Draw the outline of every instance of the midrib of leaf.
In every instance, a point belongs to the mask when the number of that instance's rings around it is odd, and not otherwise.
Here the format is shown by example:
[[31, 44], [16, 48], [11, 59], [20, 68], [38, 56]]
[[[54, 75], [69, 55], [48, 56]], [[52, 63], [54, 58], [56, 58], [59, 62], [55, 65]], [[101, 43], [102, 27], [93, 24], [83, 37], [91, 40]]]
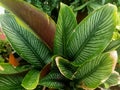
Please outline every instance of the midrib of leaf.
[[[16, 35], [16, 32], [19, 33], [20, 34], [17, 34], [17, 35], [22, 38], [20, 38], [21, 40], [22, 41], [23, 41], [26, 46], [30, 49], [39, 61], [41, 63], [40, 67], [41, 66], [41, 69], [43, 65], [42, 64], [45, 62], [40, 61], [43, 59], [40, 57], [39, 56], [35, 51], [32, 46], [29, 42], [24, 36], [25, 35], [21, 34], [21, 32], [17, 30], [16, 30], [17, 31], [13, 33], [15, 33]], [[9, 27], [7, 28], [11, 29], [13, 32], [14, 30], [13, 30]], [[20, 25], [19, 28], [21, 28]], [[7, 26], [7, 25], [6, 24], [6, 26]], [[13, 28], [14, 28], [14, 27], [13, 26]], [[22, 29], [23, 29], [23, 28], [22, 27]], [[25, 31], [25, 33], [26, 33], [26, 32]], [[9, 37], [8, 36], [8, 38], [9, 38]], [[44, 64], [44, 65], [45, 65], [46, 64]]]
[[[24, 42], [29, 48], [33, 53], [39, 61], [40, 63], [44, 63], [44, 62], [42, 62], [43, 61], [41, 57], [39, 57], [39, 55], [36, 53], [36, 51], [33, 49], [32, 45], [28, 42], [28, 40], [24, 37], [22, 39]], [[20, 32], [21, 38], [22, 36], [25, 36], [21, 34]], [[40, 65], [42, 67], [43, 65]], [[45, 65], [45, 64], [44, 64]]]
[[[91, 38], [91, 37], [94, 37], [95, 34], [97, 30], [97, 28], [95, 29], [95, 26], [97, 27], [99, 25], [99, 21], [98, 24], [95, 24], [91, 32], [89, 34], [81, 46], [81, 47], [79, 47], [78, 51], [75, 53], [75, 55], [73, 56], [73, 58], [72, 58], [74, 61], [78, 57], [78, 55], [80, 55], [83, 50], [86, 47], [88, 41], [89, 42]], [[93, 33], [93, 31], [95, 32]], [[95, 31], [94, 31], [95, 30]]]

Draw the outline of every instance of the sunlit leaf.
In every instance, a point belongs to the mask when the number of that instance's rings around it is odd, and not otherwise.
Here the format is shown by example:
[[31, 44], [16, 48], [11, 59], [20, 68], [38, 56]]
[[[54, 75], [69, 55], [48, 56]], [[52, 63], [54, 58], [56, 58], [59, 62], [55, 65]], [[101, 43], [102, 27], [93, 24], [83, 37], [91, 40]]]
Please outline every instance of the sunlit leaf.
[[108, 4], [90, 14], [81, 22], [80, 23], [75, 29], [67, 44], [67, 52], [70, 52], [68, 53], [67, 53], [70, 59], [73, 60], [73, 64], [78, 66], [83, 63], [87, 61], [92, 59], [93, 58], [97, 55], [101, 53], [107, 46], [110, 42], [112, 38], [113, 32], [115, 29], [116, 23], [116, 19], [117, 9], [114, 5]]
[[0, 74], [15, 74], [27, 71], [32, 67], [28, 65], [27, 67], [27, 65], [23, 66], [21, 66], [15, 67], [8, 63], [0, 63]]
[[30, 90], [35, 89], [37, 86], [39, 82], [40, 72], [40, 71], [34, 69], [30, 71], [29, 71], [25, 77], [24, 78], [22, 82], [22, 85], [25, 89]]
[[82, 86], [84, 88], [95, 88], [99, 86], [97, 85], [99, 85], [105, 81], [111, 74], [115, 68], [115, 66], [117, 62], [117, 52], [115, 51], [111, 51], [113, 52], [103, 54], [98, 56], [92, 60], [88, 62], [87, 62], [79, 67], [77, 71], [75, 73], [73, 78], [78, 80], [76, 81], [80, 81], [78, 83], [78, 86]]

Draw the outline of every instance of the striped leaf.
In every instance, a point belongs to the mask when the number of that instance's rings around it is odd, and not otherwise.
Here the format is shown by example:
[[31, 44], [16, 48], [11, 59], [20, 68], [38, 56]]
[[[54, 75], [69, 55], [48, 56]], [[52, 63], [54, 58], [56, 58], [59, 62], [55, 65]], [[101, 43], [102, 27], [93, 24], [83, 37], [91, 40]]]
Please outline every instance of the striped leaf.
[[36, 88], [39, 82], [40, 72], [40, 71], [33, 69], [32, 70], [28, 72], [26, 76], [24, 78], [21, 85], [26, 89], [28, 90], [32, 90]]
[[120, 84], [120, 76], [118, 72], [114, 71], [110, 76], [101, 86], [101, 87], [108, 88], [112, 86], [114, 86]]
[[71, 80], [72, 80], [73, 75], [77, 69], [77, 67], [73, 66], [69, 61], [61, 57], [56, 57], [55, 61], [56, 59], [56, 64], [61, 74], [67, 78]]
[[45, 46], [41, 40], [31, 32], [29, 31], [31, 30], [26, 30], [26, 29], [17, 24], [16, 20], [15, 20], [13, 15], [7, 14], [0, 16], [0, 18], [1, 26], [3, 30], [12, 46], [21, 57], [31, 64], [33, 64], [34, 65], [42, 68], [45, 64], [51, 61], [50, 57], [51, 59], [51, 57], [49, 49]]
[[103, 54], [98, 56], [91, 61], [88, 62], [80, 66], [76, 72], [75, 72], [73, 77], [75, 80], [76, 78], [78, 82], [79, 80], [78, 85], [78, 86], [82, 86], [84, 88], [95, 88], [102, 83], [108, 78], [115, 68], [115, 66], [117, 62], [117, 52], [115, 51], [111, 51], [113, 52]]
[[73, 60], [73, 64], [78, 66], [86, 61], [90, 60], [96, 56], [97, 55], [101, 53], [107, 46], [110, 42], [112, 38], [113, 32], [115, 28], [116, 24], [116, 17], [117, 9], [114, 5], [108, 4], [101, 8], [96, 10], [87, 17], [81, 22], [80, 23], [75, 29], [67, 44], [67, 52], [70, 52], [68, 53], [67, 53], [70, 59]]
[[0, 75], [0, 90], [25, 90], [21, 85], [21, 84], [23, 77], [16, 75]]
[[65, 87], [65, 80], [66, 80], [59, 72], [55, 71], [51, 71], [50, 73], [43, 78], [41, 78], [39, 84], [46, 87], [53, 88], [57, 89]]
[[77, 22], [74, 14], [71, 8], [66, 5], [62, 3], [61, 2], [61, 7], [59, 13], [57, 24], [57, 28], [55, 36], [54, 47], [54, 54], [61, 55], [62, 56], [66, 56], [66, 52], [67, 54], [66, 50], [67, 46], [66, 46], [69, 39], [71, 35], [71, 34], [76, 26], [77, 26]]
[[[53, 42], [56, 28], [56, 24], [55, 23], [51, 18], [52, 17], [50, 17], [39, 9], [38, 9], [30, 4], [29, 4], [23, 0], [0, 0], [0, 5], [1, 3], [3, 7], [4, 5], [4, 7], [9, 10], [21, 19], [32, 28], [32, 29], [40, 38], [52, 48], [53, 48]], [[23, 26], [25, 26], [24, 24]]]

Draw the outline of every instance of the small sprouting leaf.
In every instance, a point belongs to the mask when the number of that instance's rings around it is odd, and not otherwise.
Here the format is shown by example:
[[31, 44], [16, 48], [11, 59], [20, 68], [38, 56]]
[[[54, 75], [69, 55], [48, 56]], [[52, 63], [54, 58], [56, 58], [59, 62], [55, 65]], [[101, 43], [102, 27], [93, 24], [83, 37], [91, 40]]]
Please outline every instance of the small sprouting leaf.
[[50, 73], [43, 78], [41, 78], [39, 84], [46, 87], [53, 88], [57, 89], [65, 87], [65, 80], [66, 80], [59, 72], [58, 70], [58, 72], [54, 71], [51, 71]]
[[96, 10], [92, 13], [87, 16], [75, 29], [67, 44], [67, 52], [70, 52], [68, 53], [67, 53], [70, 59], [74, 61], [72, 63], [77, 66], [78, 66], [84, 63], [93, 58], [97, 55], [101, 53], [107, 46], [110, 42], [112, 38], [113, 32], [115, 29], [117, 19], [116, 16], [117, 10], [116, 6], [109, 4], [107, 4], [101, 8]]
[[117, 62], [117, 52], [115, 51], [111, 51], [113, 52], [103, 54], [98, 56], [92, 60], [88, 62], [87, 62], [79, 67], [77, 71], [76, 71], [74, 75], [74, 79], [77, 79], [79, 81], [81, 82], [78, 82], [78, 85], [82, 86], [84, 88], [95, 88], [106, 80], [114, 70], [115, 68], [115, 66]]
[[26, 89], [27, 89], [31, 90], [36, 88], [39, 82], [40, 72], [40, 71], [33, 69], [32, 70], [28, 72], [26, 76], [24, 78], [22, 82], [22, 86]]
[[23, 66], [19, 66], [15, 67], [8, 63], [0, 63], [0, 74], [15, 74], [20, 73], [26, 71], [28, 71], [30, 68], [30, 66], [25, 66], [27, 65]]
[[77, 69], [77, 67], [73, 66], [69, 61], [61, 57], [57, 57], [55, 58], [57, 66], [61, 74], [65, 76], [67, 78], [71, 80], [72, 80], [73, 75]]
[[77, 25], [77, 22], [74, 14], [71, 8], [66, 5], [62, 3], [61, 4], [61, 8], [60, 9], [58, 18], [56, 31], [54, 43], [54, 54], [64, 56], [66, 56], [66, 52], [67, 54], [66, 50], [67, 46], [66, 46], [69, 39], [74, 29]]

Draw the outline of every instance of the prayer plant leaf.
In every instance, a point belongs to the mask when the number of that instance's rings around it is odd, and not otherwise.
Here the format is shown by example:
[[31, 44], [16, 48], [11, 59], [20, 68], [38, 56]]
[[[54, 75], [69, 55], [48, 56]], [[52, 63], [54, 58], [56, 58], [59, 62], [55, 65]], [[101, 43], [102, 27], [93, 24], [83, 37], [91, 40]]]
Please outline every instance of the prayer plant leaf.
[[116, 39], [118, 40], [114, 40], [110, 42], [110, 43], [104, 51], [105, 52], [111, 51], [116, 49], [120, 47], [120, 39]]
[[21, 84], [23, 77], [22, 77], [18, 75], [0, 75], [0, 90], [25, 90], [21, 85]]
[[77, 67], [73, 66], [69, 61], [61, 57], [56, 57], [56, 60], [55, 58], [57, 66], [61, 74], [65, 76], [67, 78], [71, 80], [72, 80], [73, 75], [77, 69]]
[[15, 74], [27, 71], [32, 67], [28, 65], [27, 67], [27, 65], [21, 66], [19, 66], [15, 67], [8, 63], [0, 63], [0, 74]]
[[40, 67], [42, 68], [45, 64], [51, 61], [50, 57], [51, 59], [50, 51], [40, 39], [31, 32], [30, 31], [23, 28], [22, 26], [18, 25], [13, 15], [9, 14], [4, 14], [6, 15], [1, 15], [0, 17], [0, 21], [2, 29], [4, 32], [7, 38], [11, 44], [12, 46], [21, 57], [31, 64], [36, 65], [34, 66]]
[[101, 87], [106, 88], [110, 88], [108, 87], [114, 86], [120, 84], [120, 76], [118, 72], [114, 71], [110, 76], [101, 86]]
[[57, 28], [54, 42], [54, 54], [61, 55], [62, 56], [66, 56], [66, 52], [67, 54], [66, 50], [67, 46], [66, 46], [69, 39], [74, 29], [77, 25], [77, 22], [74, 14], [71, 8], [66, 5], [62, 3], [61, 2], [61, 7], [59, 12], [57, 24]]
[[53, 43], [56, 27], [56, 25], [54, 21], [46, 14], [39, 9], [38, 9], [30, 4], [26, 3], [24, 0], [0, 0], [0, 2], [2, 5], [3, 6], [7, 9], [11, 11], [17, 16], [21, 19], [28, 25], [29, 25], [36, 34], [52, 48], [53, 48]]
[[69, 58], [72, 60], [74, 65], [78, 66], [86, 61], [90, 60], [96, 56], [97, 55], [101, 53], [107, 46], [110, 42], [112, 38], [113, 32], [115, 30], [116, 22], [116, 18], [117, 10], [116, 6], [109, 4], [107, 4], [101, 8], [96, 10], [92, 13], [87, 16], [75, 29], [67, 44], [67, 52], [70, 52], [68, 53], [67, 53]]
[[33, 69], [27, 73], [22, 82], [22, 86], [26, 89], [28, 90], [32, 90], [36, 88], [39, 82], [40, 75], [40, 71]]
[[78, 87], [79, 85], [83, 87], [84, 88], [95, 88], [106, 80], [114, 70], [115, 68], [115, 66], [117, 62], [117, 52], [115, 51], [113, 51], [109, 53], [102, 54], [98, 56], [92, 60], [88, 62], [87, 62], [79, 67], [77, 71], [74, 73], [74, 77], [72, 78], [77, 79], [77, 81], [81, 80], [80, 81], [79, 83], [78, 81]]
[[66, 79], [58, 72], [60, 71], [56, 72], [58, 71], [51, 71], [50, 73], [43, 78], [41, 78], [39, 84], [46, 87], [57, 89], [65, 87], [65, 81]]

